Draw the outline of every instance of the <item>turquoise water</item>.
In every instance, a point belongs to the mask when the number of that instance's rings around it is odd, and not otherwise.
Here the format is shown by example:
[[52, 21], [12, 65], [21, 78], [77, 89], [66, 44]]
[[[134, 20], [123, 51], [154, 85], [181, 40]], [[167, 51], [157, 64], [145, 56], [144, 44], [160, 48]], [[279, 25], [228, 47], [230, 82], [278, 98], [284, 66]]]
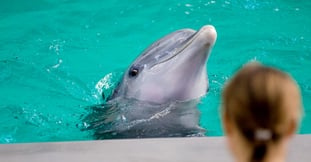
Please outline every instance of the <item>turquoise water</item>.
[[303, 97], [304, 107], [304, 114], [299, 134], [311, 134], [311, 106], [311, 69], [311, 18], [311, 2], [307, 1], [281, 0], [274, 1], [270, 0], [202, 1], [182, 1], [178, 0], [164, 1], [148, 1], [138, 0], [134, 1], [64, 0], [33, 0], [29, 1], [17, 0], [3, 0], [0, 6], [0, 137], [0, 143], [88, 140], [93, 139], [88, 131], [80, 131], [79, 126], [81, 119], [86, 112], [85, 107], [91, 105], [101, 103], [99, 90], [95, 87], [99, 80], [105, 76], [110, 79], [105, 86], [109, 86], [117, 82], [112, 76], [121, 72], [150, 44], [164, 35], [178, 29], [187, 28], [197, 29], [206, 24], [211, 24], [216, 27], [218, 34], [217, 42], [208, 61], [208, 70], [210, 82], [210, 91], [203, 99], [199, 107], [201, 114], [201, 125], [208, 130], [207, 136], [219, 136], [223, 135], [219, 118], [220, 93], [225, 81], [244, 63], [250, 60], [257, 60], [269, 65], [277, 67], [290, 73], [300, 85]]

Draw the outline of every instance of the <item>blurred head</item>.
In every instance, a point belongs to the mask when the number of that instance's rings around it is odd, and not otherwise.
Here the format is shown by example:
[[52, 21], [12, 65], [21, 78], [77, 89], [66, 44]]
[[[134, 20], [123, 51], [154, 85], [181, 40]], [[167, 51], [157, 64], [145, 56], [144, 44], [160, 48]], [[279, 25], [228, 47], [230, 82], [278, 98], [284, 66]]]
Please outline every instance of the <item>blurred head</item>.
[[222, 110], [223, 114], [222, 118], [223, 122], [224, 130], [229, 140], [229, 144], [233, 153], [238, 160], [238, 161], [245, 161], [240, 157], [244, 156], [246, 162], [247, 161], [266, 161], [270, 151], [285, 146], [286, 141], [294, 134], [299, 123], [301, 114], [301, 98], [299, 88], [293, 79], [288, 75], [274, 68], [264, 66], [258, 63], [254, 62], [246, 65], [239, 71], [235, 75], [228, 83], [224, 89], [222, 94], [223, 100]]
[[127, 70], [118, 89], [118, 95], [128, 98], [157, 103], [164, 103], [172, 101], [186, 101], [198, 98], [206, 94], [208, 87], [208, 81], [206, 64], [212, 49], [216, 41], [217, 35], [216, 29], [212, 25], [207, 25], [202, 27], [198, 32], [191, 29], [185, 29], [176, 31], [155, 42], [138, 57]]

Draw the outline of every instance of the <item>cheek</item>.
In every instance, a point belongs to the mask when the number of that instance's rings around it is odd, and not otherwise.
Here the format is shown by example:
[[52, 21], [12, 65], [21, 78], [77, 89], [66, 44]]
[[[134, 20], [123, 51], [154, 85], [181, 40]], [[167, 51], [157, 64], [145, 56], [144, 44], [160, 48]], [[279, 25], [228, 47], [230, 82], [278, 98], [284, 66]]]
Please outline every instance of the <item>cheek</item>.
[[237, 135], [235, 131], [231, 132], [228, 136], [227, 134], [227, 140], [228, 146], [233, 156], [236, 157], [238, 155], [239, 145], [241, 144], [239, 140], [238, 139]]
[[142, 95], [144, 96], [142, 97], [148, 98], [150, 100], [157, 100], [162, 97], [163, 97], [164, 93], [162, 88], [157, 86], [158, 85], [150, 85], [142, 87], [141, 94]]
[[231, 150], [232, 153], [234, 149], [234, 146], [232, 137], [227, 135], [227, 139], [226, 137], [227, 140], [226, 140], [228, 148]]
[[159, 103], [165, 102], [166, 96], [166, 89], [164, 89], [160, 86], [156, 84], [142, 84], [138, 89], [135, 94], [135, 98], [143, 101], [147, 101]]

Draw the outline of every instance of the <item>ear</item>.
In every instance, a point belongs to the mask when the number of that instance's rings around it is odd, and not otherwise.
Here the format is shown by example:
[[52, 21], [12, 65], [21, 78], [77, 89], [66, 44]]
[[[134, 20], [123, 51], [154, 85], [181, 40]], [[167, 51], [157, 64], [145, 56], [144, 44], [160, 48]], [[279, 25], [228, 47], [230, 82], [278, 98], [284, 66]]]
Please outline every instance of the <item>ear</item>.
[[293, 136], [296, 132], [297, 128], [297, 122], [295, 120], [291, 120], [288, 128], [286, 136], [289, 137]]
[[229, 133], [230, 135], [232, 131], [232, 127], [229, 116], [228, 117], [228, 113], [224, 112], [223, 111], [222, 118], [223, 127], [225, 134], [229, 135]]

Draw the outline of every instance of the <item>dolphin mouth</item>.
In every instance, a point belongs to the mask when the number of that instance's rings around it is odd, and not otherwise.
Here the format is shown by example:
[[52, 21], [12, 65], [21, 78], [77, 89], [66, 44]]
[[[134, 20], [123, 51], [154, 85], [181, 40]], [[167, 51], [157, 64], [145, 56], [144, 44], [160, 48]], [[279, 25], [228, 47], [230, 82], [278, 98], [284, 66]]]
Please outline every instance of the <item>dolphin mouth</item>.
[[[184, 46], [179, 49], [174, 57], [183, 51], [193, 43], [193, 41], [197, 39], [201, 34], [207, 30], [213, 34], [211, 35], [215, 35], [216, 33], [216, 32], [215, 28], [211, 25], [205, 25], [207, 26], [203, 26], [200, 30], [196, 32], [188, 38], [187, 41], [188, 39], [187, 43]], [[216, 38], [212, 38], [212, 44], [211, 42], [207, 42], [206, 46], [212, 46], [214, 43]], [[214, 37], [209, 35], [208, 37]], [[188, 41], [189, 38], [190, 40], [189, 39]]]
[[[150, 67], [150, 69], [151, 69], [157, 65], [164, 63], [176, 57], [177, 56], [190, 46], [192, 45], [195, 40], [197, 40], [200, 35], [205, 34], [206, 34], [209, 40], [209, 41], [206, 42], [205, 46], [206, 46], [205, 48], [213, 46], [215, 42], [217, 36], [216, 31], [214, 27], [215, 26], [209, 25], [205, 25], [198, 31], [194, 33], [185, 40], [183, 41], [186, 42], [182, 47], [176, 48], [175, 49], [173, 52], [173, 54], [169, 57], [157, 63]], [[204, 32], [208, 32], [209, 33], [204, 33]]]

